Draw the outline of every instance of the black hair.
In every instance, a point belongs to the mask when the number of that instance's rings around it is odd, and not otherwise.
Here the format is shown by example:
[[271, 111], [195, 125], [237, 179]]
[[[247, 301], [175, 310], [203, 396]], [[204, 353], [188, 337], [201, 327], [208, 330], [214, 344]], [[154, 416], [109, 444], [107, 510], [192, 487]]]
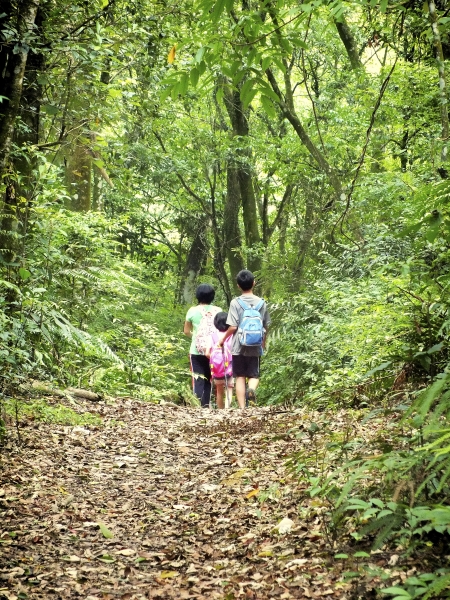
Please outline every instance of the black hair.
[[252, 289], [255, 278], [252, 272], [248, 270], [241, 270], [238, 274], [236, 280], [238, 285], [243, 292], [249, 291]]
[[199, 303], [210, 304], [214, 300], [215, 296], [215, 291], [213, 287], [209, 284], [200, 284], [196, 290], [196, 297]]
[[226, 323], [228, 315], [228, 313], [224, 312], [220, 312], [215, 315], [214, 320], [214, 325], [220, 332], [224, 332], [227, 331], [228, 327], [227, 323]]

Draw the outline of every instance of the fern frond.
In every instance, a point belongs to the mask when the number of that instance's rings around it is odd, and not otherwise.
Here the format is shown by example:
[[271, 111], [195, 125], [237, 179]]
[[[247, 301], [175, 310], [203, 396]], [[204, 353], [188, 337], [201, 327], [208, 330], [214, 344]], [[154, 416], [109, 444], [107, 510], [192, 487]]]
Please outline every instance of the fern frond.
[[428, 587], [427, 592], [423, 595], [423, 600], [427, 600], [439, 594], [443, 591], [450, 586], [450, 573], [447, 573], [437, 579]]
[[425, 389], [422, 393], [420, 393], [405, 414], [403, 420], [410, 416], [416, 410], [420, 415], [425, 416], [429, 411], [433, 402], [438, 398], [442, 391], [448, 383], [450, 377], [450, 373], [445, 373], [431, 385]]
[[94, 273], [90, 270], [88, 271], [84, 269], [64, 269], [60, 271], [60, 275], [85, 282], [96, 282], [100, 281], [99, 277]]
[[121, 366], [125, 366], [123, 362], [104, 341], [97, 337], [92, 337], [91, 340], [96, 342], [103, 353], [106, 356], [112, 360], [112, 361]]
[[[336, 507], [339, 507], [343, 500], [346, 499], [356, 480], [364, 475], [364, 469], [365, 468], [361, 467], [355, 470], [342, 489], [341, 493], [336, 503]], [[346, 467], [360, 465], [355, 460], [353, 463], [348, 463]]]
[[383, 530], [386, 528], [392, 528], [403, 521], [404, 517], [402, 513], [397, 512], [382, 516], [381, 518], [375, 518], [365, 525], [359, 532], [362, 535], [366, 535], [375, 531], [379, 530]]
[[372, 547], [374, 551], [375, 550], [379, 549], [393, 534], [398, 527], [402, 524], [403, 520], [403, 516], [397, 513], [392, 514], [394, 515], [386, 515], [387, 519], [386, 524], [381, 530], [378, 534], [376, 538]]

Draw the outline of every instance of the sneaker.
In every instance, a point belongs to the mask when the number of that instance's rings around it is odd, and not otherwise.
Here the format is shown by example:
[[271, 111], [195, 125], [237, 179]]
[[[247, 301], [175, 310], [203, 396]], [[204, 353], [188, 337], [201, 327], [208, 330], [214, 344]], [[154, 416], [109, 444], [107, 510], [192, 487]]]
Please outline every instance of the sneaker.
[[248, 388], [246, 392], [246, 407], [252, 406], [256, 405], [256, 394], [254, 389], [250, 388]]

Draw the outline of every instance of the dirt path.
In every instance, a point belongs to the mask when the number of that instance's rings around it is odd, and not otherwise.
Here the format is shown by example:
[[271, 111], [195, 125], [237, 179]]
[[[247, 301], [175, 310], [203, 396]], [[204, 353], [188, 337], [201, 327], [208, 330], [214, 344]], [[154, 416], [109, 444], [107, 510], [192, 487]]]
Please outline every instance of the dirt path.
[[[115, 599], [174, 598], [223, 599], [356, 598], [333, 560], [333, 552], [315, 521], [300, 521], [298, 509], [303, 487], [285, 471], [284, 460], [300, 443], [292, 436], [284, 434], [299, 416], [255, 408], [244, 415], [238, 411], [214, 412], [147, 404], [125, 399], [112, 406], [86, 403], [84, 409], [101, 414], [104, 426], [86, 428], [30, 424], [23, 429], [24, 444], [20, 447], [12, 443], [0, 453], [1, 478], [0, 487], [0, 598], [54, 598]], [[282, 519], [286, 532], [281, 534], [277, 527]]]

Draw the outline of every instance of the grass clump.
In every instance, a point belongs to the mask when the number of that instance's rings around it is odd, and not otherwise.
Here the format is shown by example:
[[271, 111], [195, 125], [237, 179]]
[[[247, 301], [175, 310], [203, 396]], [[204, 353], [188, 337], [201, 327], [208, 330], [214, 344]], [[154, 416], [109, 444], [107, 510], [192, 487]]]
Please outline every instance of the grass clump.
[[45, 423], [56, 424], [70, 426], [84, 426], [93, 425], [98, 426], [102, 424], [102, 420], [100, 416], [87, 411], [85, 412], [78, 412], [72, 408], [59, 403], [54, 403], [42, 398], [25, 400], [25, 399], [10, 398], [6, 400], [3, 405], [3, 409], [6, 419], [11, 418], [20, 421], [23, 419], [34, 420]]

